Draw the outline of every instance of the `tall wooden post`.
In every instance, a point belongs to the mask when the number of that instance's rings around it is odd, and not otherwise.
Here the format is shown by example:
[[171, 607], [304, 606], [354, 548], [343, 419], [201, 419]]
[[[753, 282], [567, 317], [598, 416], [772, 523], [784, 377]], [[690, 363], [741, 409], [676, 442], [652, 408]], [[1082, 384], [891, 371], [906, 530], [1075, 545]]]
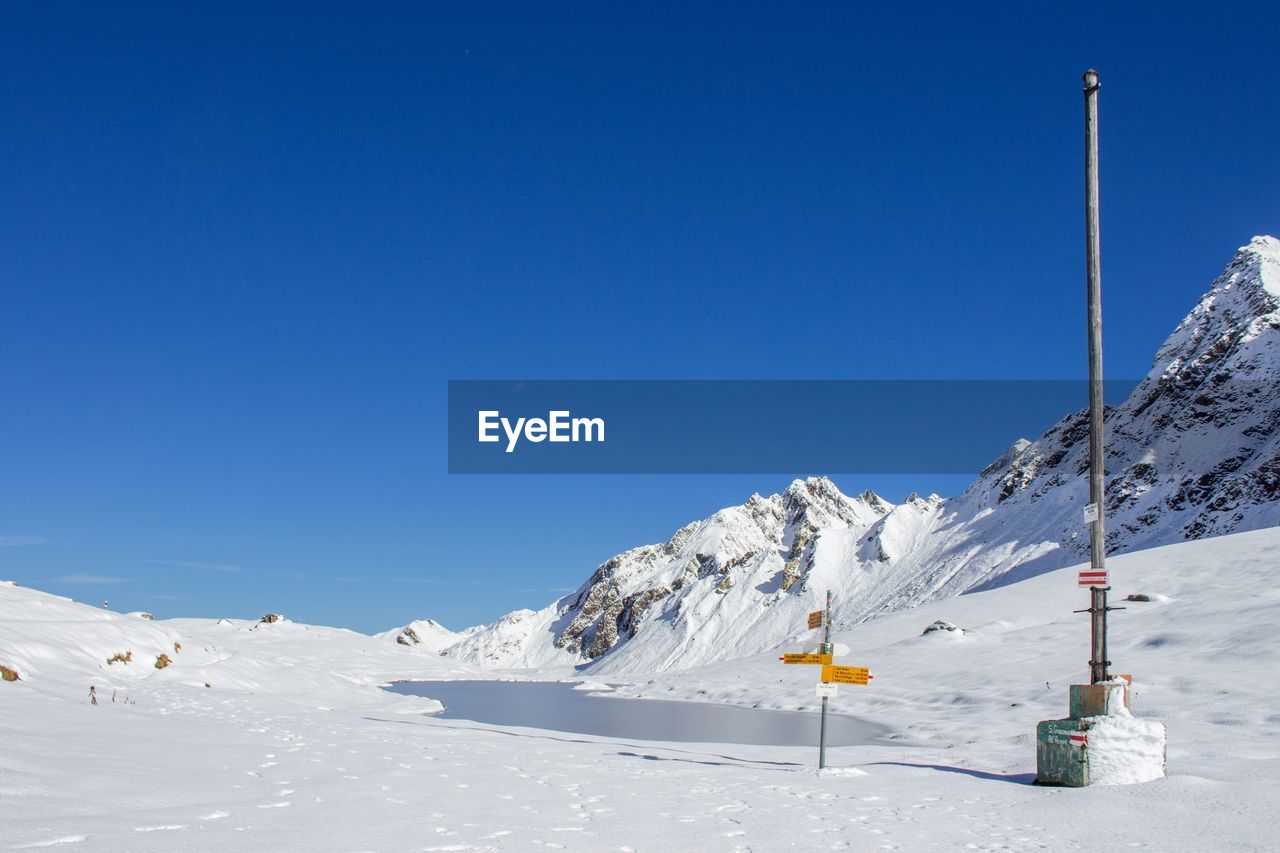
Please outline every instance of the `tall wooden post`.
[[[1085, 184], [1086, 241], [1090, 430], [1089, 501], [1096, 507], [1096, 515], [1090, 526], [1090, 546], [1091, 568], [1096, 571], [1105, 571], [1105, 483], [1100, 250], [1097, 104], [1100, 85], [1097, 72], [1091, 69], [1083, 75], [1085, 110]], [[1091, 612], [1092, 632], [1090, 670], [1091, 684], [1108, 680], [1107, 637], [1107, 594], [1109, 587], [1106, 583], [1100, 587], [1091, 587]]]

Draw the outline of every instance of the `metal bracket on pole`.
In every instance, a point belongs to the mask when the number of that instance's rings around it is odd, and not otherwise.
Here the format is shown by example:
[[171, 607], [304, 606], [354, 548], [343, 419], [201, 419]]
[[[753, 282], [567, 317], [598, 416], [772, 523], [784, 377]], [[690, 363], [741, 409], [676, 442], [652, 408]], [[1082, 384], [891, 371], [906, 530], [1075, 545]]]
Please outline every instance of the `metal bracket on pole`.
[[[1108, 605], [1105, 609], [1107, 612], [1121, 610], [1125, 610], [1128, 608], [1121, 606], [1112, 606]], [[1089, 608], [1082, 609], [1071, 611], [1074, 613], [1091, 613], [1095, 612], [1095, 608], [1091, 607]], [[1110, 587], [1106, 587], [1106, 591], [1110, 591]]]

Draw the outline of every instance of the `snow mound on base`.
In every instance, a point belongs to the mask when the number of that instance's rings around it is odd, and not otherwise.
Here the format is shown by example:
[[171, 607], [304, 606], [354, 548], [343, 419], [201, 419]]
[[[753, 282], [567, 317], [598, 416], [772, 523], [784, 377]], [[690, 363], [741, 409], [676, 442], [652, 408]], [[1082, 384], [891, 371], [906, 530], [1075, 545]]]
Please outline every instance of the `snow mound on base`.
[[1091, 785], [1124, 785], [1151, 781], [1165, 777], [1166, 728], [1162, 722], [1135, 717], [1127, 713], [1091, 718], [1092, 724], [1088, 731], [1090, 757], [1089, 764]]
[[1125, 785], [1151, 781], [1165, 776], [1167, 735], [1164, 724], [1155, 720], [1135, 718], [1125, 705], [1123, 693], [1129, 687], [1124, 681], [1113, 681], [1107, 706], [1111, 710], [1109, 714], [1087, 718], [1090, 782], [1099, 785]]
[[843, 777], [847, 778], [858, 777], [865, 777], [869, 775], [866, 771], [856, 767], [830, 767], [815, 771], [819, 777], [828, 778], [833, 778]]

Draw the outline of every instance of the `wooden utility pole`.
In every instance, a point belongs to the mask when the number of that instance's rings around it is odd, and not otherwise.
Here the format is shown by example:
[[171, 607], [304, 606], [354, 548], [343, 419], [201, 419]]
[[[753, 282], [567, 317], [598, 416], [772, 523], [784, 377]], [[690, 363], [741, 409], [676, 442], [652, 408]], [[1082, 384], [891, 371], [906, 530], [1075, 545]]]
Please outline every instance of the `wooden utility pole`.
[[[1098, 719], [1117, 713], [1128, 714], [1131, 676], [1110, 676], [1107, 644], [1107, 619], [1109, 610], [1125, 609], [1108, 607], [1109, 578], [1105, 565], [1105, 461], [1099, 229], [1098, 123], [1097, 107], [1099, 80], [1097, 72], [1091, 69], [1083, 74], [1085, 117], [1085, 200], [1089, 393], [1089, 504], [1083, 508], [1083, 520], [1090, 525], [1090, 566], [1080, 568], [1076, 585], [1089, 588], [1091, 605], [1087, 610], [1091, 618], [1090, 684], [1070, 684], [1068, 718], [1039, 721], [1036, 731], [1037, 784], [1084, 787], [1102, 779], [1117, 764], [1141, 766], [1127, 743], [1093, 735]], [[1149, 779], [1164, 775], [1165, 727], [1159, 722], [1136, 719], [1134, 725], [1144, 727], [1148, 744], [1159, 744], [1160, 768], [1149, 767], [1141, 774]]]
[[[1097, 104], [1100, 85], [1097, 72], [1091, 69], [1083, 75], [1085, 110], [1085, 191], [1089, 387], [1090, 452], [1089, 481], [1090, 502], [1094, 508], [1094, 517], [1090, 525], [1090, 555], [1092, 572], [1105, 572], [1105, 481], [1100, 250]], [[1090, 679], [1095, 684], [1109, 679], [1107, 652], [1107, 596], [1110, 582], [1104, 576], [1100, 586], [1091, 586], [1091, 644]]]

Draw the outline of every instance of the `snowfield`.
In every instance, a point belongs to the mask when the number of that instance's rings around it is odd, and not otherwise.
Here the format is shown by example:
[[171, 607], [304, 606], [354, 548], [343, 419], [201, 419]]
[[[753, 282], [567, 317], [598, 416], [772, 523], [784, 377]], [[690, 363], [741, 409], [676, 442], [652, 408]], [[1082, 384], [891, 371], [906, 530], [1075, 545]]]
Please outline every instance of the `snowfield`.
[[[1035, 723], [1066, 714], [1067, 684], [1087, 677], [1088, 618], [1071, 613], [1088, 601], [1069, 569], [875, 618], [837, 635], [852, 650], [841, 662], [869, 666], [876, 677], [869, 687], [843, 687], [832, 708], [886, 725], [895, 733], [891, 743], [830, 750], [831, 771], [815, 773], [816, 749], [626, 741], [435, 718], [436, 703], [379, 690], [390, 679], [481, 678], [467, 665], [394, 639], [293, 623], [149, 619], [116, 614], [23, 588], [0, 584], [0, 663], [17, 671], [20, 681], [0, 681], [0, 849], [365, 851], [372, 850], [1033, 850], [1038, 849], [1275, 850], [1271, 821], [1280, 806], [1280, 741], [1275, 683], [1280, 647], [1280, 529], [1267, 529], [1131, 553], [1111, 560], [1116, 602], [1130, 609], [1112, 615], [1114, 671], [1134, 673], [1133, 712], [1168, 724], [1168, 778], [1142, 784], [1070, 790], [1033, 787]], [[725, 702], [781, 708], [815, 707], [813, 668], [782, 665], [775, 649], [753, 657], [615, 681], [617, 695]], [[922, 633], [936, 619], [966, 630]], [[1129, 593], [1146, 594], [1150, 602], [1120, 602]], [[813, 638], [797, 623], [794, 644]]]

